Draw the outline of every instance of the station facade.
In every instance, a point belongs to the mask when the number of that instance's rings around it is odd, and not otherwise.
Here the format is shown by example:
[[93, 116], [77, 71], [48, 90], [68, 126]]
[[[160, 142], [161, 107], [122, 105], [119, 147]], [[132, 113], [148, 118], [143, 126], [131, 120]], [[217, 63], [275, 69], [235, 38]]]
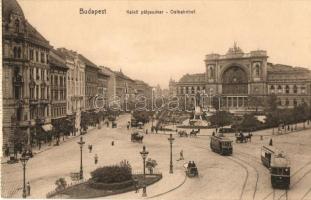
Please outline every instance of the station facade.
[[263, 50], [252, 51], [246, 54], [235, 44], [225, 55], [215, 54], [207, 54], [204, 61], [206, 69], [205, 73], [197, 74], [185, 74], [179, 81], [175, 82], [172, 79], [169, 84], [171, 93], [181, 97], [190, 97], [188, 103], [194, 103], [196, 94], [204, 94], [208, 97], [204, 101], [204, 107], [208, 108], [212, 107], [212, 101], [213, 97], [218, 97], [219, 107], [223, 110], [245, 110], [262, 109], [266, 104], [267, 100], [270, 95], [276, 94], [278, 106], [282, 108], [293, 107], [304, 102], [311, 105], [311, 71], [305, 68], [269, 63], [267, 52]]

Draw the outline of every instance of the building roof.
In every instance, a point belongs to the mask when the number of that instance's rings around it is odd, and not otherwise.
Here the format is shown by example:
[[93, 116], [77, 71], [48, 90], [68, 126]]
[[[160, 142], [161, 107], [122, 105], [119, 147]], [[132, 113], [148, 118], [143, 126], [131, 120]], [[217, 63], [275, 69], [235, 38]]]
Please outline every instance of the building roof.
[[57, 48], [56, 50], [61, 57], [65, 59], [72, 59], [72, 60], [74, 59], [76, 54], [77, 54], [75, 51], [69, 50], [65, 48]]
[[98, 69], [99, 69], [96, 64], [95, 64], [87, 58], [81, 54], [78, 55], [80, 60], [81, 60], [86, 64], [84, 65], [92, 67]]
[[290, 65], [276, 64], [268, 63], [267, 72], [268, 70], [268, 79], [271, 80], [290, 80], [307, 79], [311, 79], [311, 70], [310, 70], [306, 68], [289, 66]]
[[134, 80], [124, 74], [123, 73], [121, 70], [119, 71], [114, 71], [114, 72], [116, 75], [117, 76], [123, 79], [127, 79], [128, 80], [134, 82]]
[[205, 73], [200, 73], [196, 74], [187, 74], [182, 77], [179, 81], [179, 83], [204, 83], [205, 81]]
[[25, 38], [31, 42], [36, 44], [41, 45], [47, 48], [53, 48], [49, 45], [49, 41], [42, 36], [26, 19], [25, 17], [22, 9], [16, 0], [3, 0], [2, 3], [2, 21], [5, 25], [11, 22], [11, 14], [15, 15], [20, 16], [21, 22], [19, 22], [25, 26], [25, 31], [20, 33], [24, 34]]
[[26, 25], [27, 29], [28, 37], [36, 41], [38, 41], [46, 45], [49, 45], [49, 41], [42, 36], [30, 23], [26, 21]]
[[52, 66], [61, 67], [65, 69], [68, 69], [67, 65], [66, 67], [66, 62], [64, 58], [63, 58], [61, 53], [54, 49], [51, 49], [49, 57], [49, 62]]
[[10, 15], [13, 13], [20, 16], [25, 20], [25, 17], [22, 9], [16, 0], [2, 0], [2, 21], [6, 21], [9, 22], [10, 20]]

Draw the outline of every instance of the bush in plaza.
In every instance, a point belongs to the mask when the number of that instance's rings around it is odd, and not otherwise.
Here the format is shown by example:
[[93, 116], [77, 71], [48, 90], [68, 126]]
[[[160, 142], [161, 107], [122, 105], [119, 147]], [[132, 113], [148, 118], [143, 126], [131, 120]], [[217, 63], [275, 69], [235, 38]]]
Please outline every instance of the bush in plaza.
[[212, 126], [215, 125], [219, 126], [220, 127], [227, 126], [225, 125], [230, 125], [233, 121], [233, 114], [230, 113], [226, 111], [217, 111], [215, 114], [210, 117], [210, 121]]
[[263, 128], [263, 124], [256, 118], [254, 114], [245, 114], [240, 124], [237, 125], [236, 129], [240, 131], [248, 131], [248, 132], [256, 130], [261, 129]]
[[149, 118], [152, 114], [150, 112], [144, 111], [134, 111], [133, 113], [133, 117], [139, 122], [145, 123], [149, 122]]
[[121, 161], [119, 165], [107, 166], [101, 167], [91, 172], [91, 179], [93, 182], [100, 183], [118, 183], [131, 180], [132, 178], [132, 170], [131, 166], [128, 161], [124, 160], [125, 161]]
[[55, 181], [56, 189], [54, 190], [59, 191], [60, 191], [66, 188], [67, 187], [67, 183], [65, 179], [64, 178], [60, 178]]

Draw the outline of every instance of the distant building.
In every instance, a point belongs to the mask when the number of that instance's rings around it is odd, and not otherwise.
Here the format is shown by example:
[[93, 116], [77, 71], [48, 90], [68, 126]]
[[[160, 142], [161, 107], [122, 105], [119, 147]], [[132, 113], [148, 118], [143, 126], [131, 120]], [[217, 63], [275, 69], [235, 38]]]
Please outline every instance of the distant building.
[[74, 51], [63, 48], [56, 49], [66, 62], [66, 66], [68, 67], [67, 79], [67, 114], [69, 118], [73, 121], [75, 129], [73, 134], [80, 133], [80, 129], [81, 113], [85, 108], [85, 64], [80, 58], [78, 53]]
[[17, 145], [13, 140], [16, 131], [23, 132], [27, 139], [28, 144], [32, 144], [38, 132], [44, 129], [50, 129], [51, 117], [50, 91], [48, 58], [51, 47], [48, 41], [26, 20], [23, 12], [16, 0], [2, 0], [2, 32], [3, 64], [2, 68], [3, 80], [2, 84], [3, 98], [3, 142], [4, 146], [11, 147]]
[[93, 63], [85, 57], [83, 55], [79, 54], [79, 59], [84, 63], [85, 67], [85, 110], [92, 111], [94, 111], [95, 108], [94, 103], [95, 97], [97, 96], [98, 92], [98, 74], [99, 68]]
[[95, 106], [99, 108], [101, 111], [103, 108], [107, 109], [108, 97], [108, 84], [110, 77], [111, 76], [105, 73], [100, 69], [99, 68], [97, 75], [98, 82], [97, 87], [97, 94], [99, 97], [97, 101], [96, 99], [96, 104]]
[[49, 62], [50, 66], [50, 70], [51, 98], [51, 112], [52, 124], [55, 124], [59, 122], [59, 120], [64, 120], [67, 116], [67, 75], [68, 67], [66, 66], [66, 62], [62, 57], [56, 50], [52, 49], [50, 53]]
[[235, 44], [233, 48], [230, 48], [225, 55], [213, 54], [206, 55], [205, 62], [206, 69], [205, 73], [188, 75], [184, 75], [178, 82], [170, 84], [171, 94], [175, 90], [178, 96], [189, 99], [188, 104], [194, 103], [194, 98], [197, 93], [209, 96], [203, 100], [204, 107], [211, 107], [212, 96], [217, 96], [220, 100], [220, 104], [221, 109], [234, 111], [235, 110], [245, 110], [259, 108], [263, 108], [269, 95], [274, 94], [277, 96], [280, 107], [292, 107], [303, 102], [311, 104], [311, 71], [305, 68], [288, 66], [268, 63], [268, 59], [267, 52], [262, 50], [251, 51], [250, 53], [245, 53]]

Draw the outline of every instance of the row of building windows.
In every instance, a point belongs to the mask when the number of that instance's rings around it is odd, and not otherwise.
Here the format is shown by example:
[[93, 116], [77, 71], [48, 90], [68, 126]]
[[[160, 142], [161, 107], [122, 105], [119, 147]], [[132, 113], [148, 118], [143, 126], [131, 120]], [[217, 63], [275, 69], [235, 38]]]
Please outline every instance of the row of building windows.
[[[275, 87], [276, 86], [272, 85], [270, 87], [270, 93], [284, 93], [288, 94], [292, 93], [297, 94], [298, 92], [298, 86], [296, 85], [295, 84], [292, 88], [292, 90], [289, 85], [287, 85], [283, 86], [279, 85]], [[305, 94], [306, 92], [306, 87], [304, 86], [300, 86], [300, 93]]]
[[44, 118], [49, 116], [49, 109], [46, 105], [46, 107], [39, 107], [31, 108], [30, 111], [30, 120], [40, 118]]
[[35, 67], [34, 68], [30, 68], [30, 79], [40, 80], [44, 80], [45, 82], [45, 80], [49, 81], [49, 73], [47, 69], [43, 69]]
[[30, 87], [29, 89], [30, 95], [30, 99], [49, 99], [49, 87], [44, 87], [36, 85], [35, 87]]
[[34, 62], [40, 63], [44, 63], [47, 64], [48, 62], [48, 54], [44, 52], [40, 52], [36, 50], [32, 49], [29, 49], [29, 59]]
[[66, 107], [53, 107], [51, 113], [52, 113], [52, 117], [56, 118], [54, 117], [59, 117], [66, 116]]
[[203, 86], [194, 86], [190, 87], [178, 87], [177, 93], [180, 94], [194, 94], [199, 91], [199, 92], [203, 92], [204, 91], [205, 93], [205, 87]]
[[65, 76], [51, 75], [51, 85], [55, 86], [59, 86], [64, 87], [66, 86], [66, 78]]
[[52, 96], [52, 100], [57, 101], [62, 100], [66, 100], [66, 90], [52, 90], [51, 92]]
[[281, 106], [289, 106], [291, 105], [296, 106], [301, 103], [301, 104], [305, 102], [306, 101], [302, 98], [299, 104], [299, 101], [296, 99], [290, 100], [286, 98], [287, 99], [283, 100], [279, 99], [278, 101], [278, 105]]

